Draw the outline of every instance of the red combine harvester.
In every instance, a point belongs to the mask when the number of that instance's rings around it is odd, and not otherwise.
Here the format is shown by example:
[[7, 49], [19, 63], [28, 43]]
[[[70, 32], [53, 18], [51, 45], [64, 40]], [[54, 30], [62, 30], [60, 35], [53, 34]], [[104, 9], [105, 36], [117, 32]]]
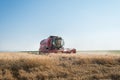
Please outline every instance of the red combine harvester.
[[66, 48], [66, 49], [62, 46], [64, 46], [64, 41], [61, 37], [55, 36], [49, 36], [48, 38], [41, 41], [40, 43], [39, 54], [44, 53], [70, 53], [68, 54], [72, 53], [76, 53], [76, 49], [72, 49]]

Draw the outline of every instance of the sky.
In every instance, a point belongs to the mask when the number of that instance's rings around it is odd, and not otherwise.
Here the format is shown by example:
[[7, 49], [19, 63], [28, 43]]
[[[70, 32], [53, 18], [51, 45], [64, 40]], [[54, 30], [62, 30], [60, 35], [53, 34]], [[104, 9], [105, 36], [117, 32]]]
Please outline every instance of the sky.
[[78, 50], [120, 50], [120, 0], [0, 0], [0, 51], [15, 51], [34, 50], [38, 50], [39, 48], [39, 44], [41, 40], [46, 38], [51, 35], [61, 36], [64, 39], [65, 43], [65, 48], [75, 48]]

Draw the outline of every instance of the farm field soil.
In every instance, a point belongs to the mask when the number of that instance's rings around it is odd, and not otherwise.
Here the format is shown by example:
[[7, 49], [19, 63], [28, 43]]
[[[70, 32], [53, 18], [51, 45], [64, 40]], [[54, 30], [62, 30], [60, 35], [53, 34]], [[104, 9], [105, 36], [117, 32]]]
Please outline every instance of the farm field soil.
[[41, 55], [31, 54], [19, 52], [1, 52], [0, 55], [0, 80], [120, 80], [120, 55], [118, 54], [110, 54], [108, 53], [102, 54], [102, 52], [98, 54], [97, 53], [91, 54], [92, 52], [89, 54], [89, 52], [81, 52], [78, 54], [57, 54]]

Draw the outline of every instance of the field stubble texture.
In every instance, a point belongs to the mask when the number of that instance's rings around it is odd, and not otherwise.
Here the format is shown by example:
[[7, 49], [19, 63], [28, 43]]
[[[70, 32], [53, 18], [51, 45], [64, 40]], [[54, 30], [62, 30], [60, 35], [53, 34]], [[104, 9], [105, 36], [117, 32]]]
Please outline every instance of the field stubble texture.
[[104, 55], [86, 54], [57, 54], [43, 55], [39, 55], [24, 53], [0, 53], [0, 80], [120, 80], [120, 56], [118, 55], [110, 55], [108, 54]]

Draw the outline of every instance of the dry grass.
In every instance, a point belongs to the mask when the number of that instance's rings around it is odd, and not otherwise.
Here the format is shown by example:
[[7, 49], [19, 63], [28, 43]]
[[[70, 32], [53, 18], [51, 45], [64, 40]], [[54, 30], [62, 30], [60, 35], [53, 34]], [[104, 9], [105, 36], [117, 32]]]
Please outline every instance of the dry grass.
[[83, 54], [77, 55], [79, 54], [74, 55], [72, 54], [68, 55], [64, 54], [60, 54], [40, 55], [31, 54], [23, 53], [0, 53], [0, 80], [120, 80], [120, 56], [118, 55], [107, 55], [109, 54], [103, 55], [87, 54]]

